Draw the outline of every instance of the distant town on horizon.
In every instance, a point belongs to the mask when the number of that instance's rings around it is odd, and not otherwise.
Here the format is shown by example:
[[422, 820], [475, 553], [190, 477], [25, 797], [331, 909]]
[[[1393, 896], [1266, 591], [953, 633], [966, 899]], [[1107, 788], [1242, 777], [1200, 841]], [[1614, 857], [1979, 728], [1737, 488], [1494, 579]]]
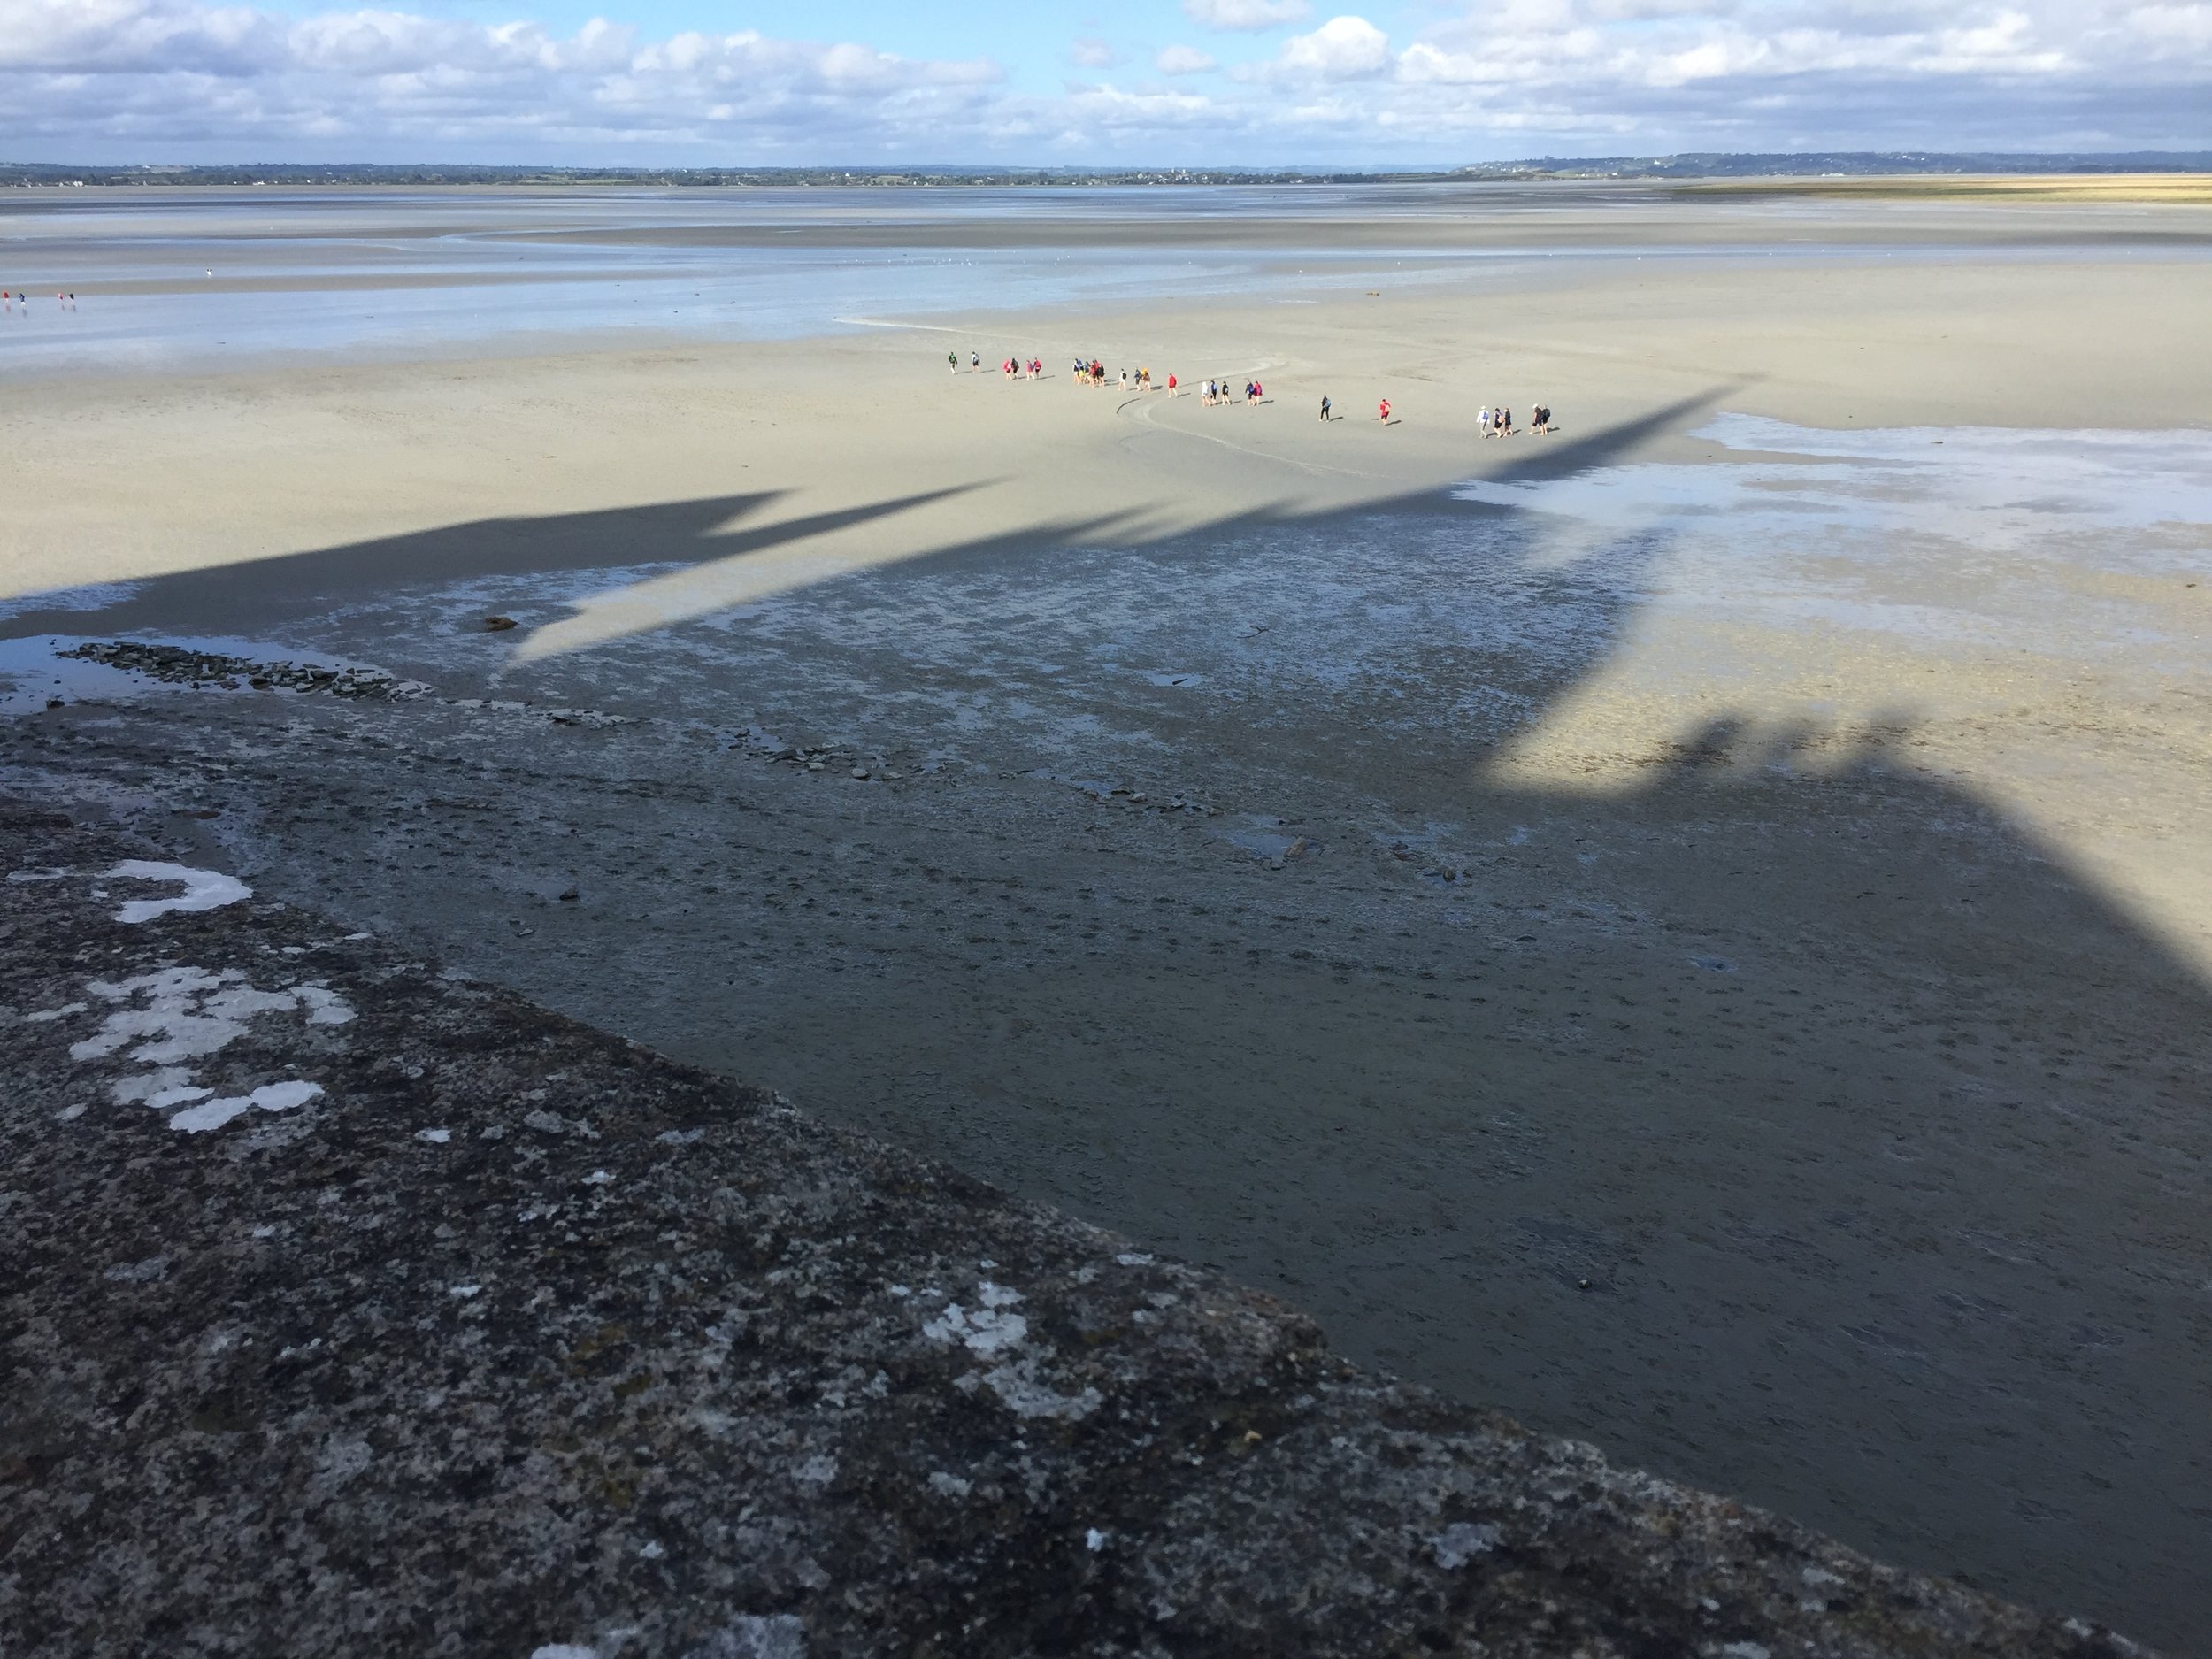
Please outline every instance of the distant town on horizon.
[[1068, 186], [1448, 182], [1568, 180], [1669, 180], [1980, 174], [2098, 174], [2212, 172], [2212, 152], [1954, 153], [1929, 151], [1698, 152], [1646, 157], [1543, 157], [1421, 168], [997, 166], [956, 165], [645, 167], [456, 164], [280, 163], [159, 164], [81, 166], [61, 163], [0, 162], [0, 187], [92, 186], [666, 184], [704, 187], [751, 185], [833, 187]]

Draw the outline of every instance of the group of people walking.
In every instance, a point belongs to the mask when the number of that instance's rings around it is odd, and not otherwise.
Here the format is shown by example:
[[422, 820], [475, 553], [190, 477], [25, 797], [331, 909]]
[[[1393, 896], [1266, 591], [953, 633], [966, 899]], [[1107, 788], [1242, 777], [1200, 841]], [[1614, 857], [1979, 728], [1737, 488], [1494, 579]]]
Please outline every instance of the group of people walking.
[[[25, 291], [0, 289], [0, 314], [19, 314], [27, 319], [31, 305], [30, 296]], [[75, 296], [72, 291], [56, 294], [57, 308], [67, 311], [74, 311], [77, 308]]]
[[[1502, 406], [1494, 411], [1486, 406], [1479, 412], [1478, 422], [1482, 438], [1517, 436], [1520, 430], [1514, 426], [1511, 409]], [[1551, 430], [1552, 411], [1545, 406], [1538, 405], [1533, 408], [1528, 430], [1536, 434], [1548, 434]]]
[[[1148, 392], [1157, 389], [1149, 367], [1123, 368], [1111, 380], [1102, 359], [1076, 357], [1071, 364], [1071, 383], [1079, 387], [1117, 387], [1123, 391]], [[1201, 384], [1200, 399], [1202, 407], [1241, 402], [1254, 407], [1265, 401], [1264, 388], [1256, 377], [1242, 383], [1240, 400], [1225, 377], [1209, 378]], [[1483, 407], [1478, 416], [1478, 428], [1484, 439], [1520, 435], [1509, 406]], [[1010, 354], [998, 365], [1005, 380], [1037, 380], [1043, 373], [1042, 359]], [[1552, 411], [1545, 405], [1535, 405], [1526, 430], [1538, 435], [1552, 432]], [[1384, 426], [1394, 424], [1392, 403], [1386, 397], [1378, 400], [1376, 419]], [[1320, 399], [1320, 420], [1326, 422], [1338, 419], [1331, 398], [1325, 393]], [[1179, 396], [1177, 375], [1170, 372], [1165, 377], [1164, 388], [1170, 396]], [[983, 371], [979, 352], [970, 350], [967, 365], [972, 373]], [[962, 367], [957, 350], [947, 352], [948, 368], [956, 375]], [[27, 298], [19, 295], [17, 298], [27, 306]]]

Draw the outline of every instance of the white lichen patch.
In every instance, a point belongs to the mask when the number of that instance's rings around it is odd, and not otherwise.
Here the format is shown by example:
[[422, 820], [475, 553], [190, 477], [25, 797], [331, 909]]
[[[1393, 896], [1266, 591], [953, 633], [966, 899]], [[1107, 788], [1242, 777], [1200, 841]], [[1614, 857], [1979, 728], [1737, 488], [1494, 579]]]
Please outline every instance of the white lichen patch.
[[116, 913], [115, 919], [125, 924], [141, 924], [170, 913], [197, 913], [213, 910], [251, 897], [251, 889], [231, 875], [164, 862], [126, 860], [104, 872], [104, 879], [134, 879], [182, 885], [183, 893], [164, 898], [127, 901]]
[[324, 1092], [321, 1085], [291, 1079], [264, 1085], [244, 1094], [214, 1098], [214, 1090], [199, 1083], [187, 1063], [213, 1055], [246, 1033], [249, 1021], [264, 1015], [304, 1011], [307, 1024], [326, 1025], [348, 1023], [355, 1015], [344, 1000], [319, 983], [267, 991], [252, 987], [241, 969], [217, 972], [185, 965], [165, 968], [119, 982], [94, 979], [86, 987], [92, 997], [111, 1006], [96, 1033], [71, 1045], [69, 1056], [81, 1064], [122, 1054], [149, 1069], [113, 1080], [110, 1097], [119, 1104], [139, 1103], [173, 1114], [170, 1126], [187, 1133], [206, 1133], [252, 1110], [280, 1112], [294, 1110]]
[[923, 1325], [923, 1335], [945, 1345], [958, 1342], [979, 1356], [992, 1357], [1018, 1347], [1027, 1336], [1027, 1323], [1024, 1316], [1006, 1310], [1022, 1300], [1020, 1294], [987, 1280], [979, 1288], [978, 1298], [983, 1306], [971, 1310], [957, 1302], [949, 1303], [940, 1315]]
[[1453, 1524], [1429, 1540], [1436, 1564], [1445, 1571], [1456, 1571], [1479, 1555], [1488, 1553], [1496, 1548], [1501, 1537], [1500, 1530], [1493, 1525], [1460, 1522]]
[[319, 982], [307, 982], [292, 988], [307, 1011], [307, 1022], [311, 1025], [333, 1025], [349, 1023], [355, 1018], [354, 1011], [341, 996]]
[[49, 1023], [88, 1011], [88, 1005], [81, 1002], [73, 1002], [51, 1009], [35, 1010], [23, 1017], [27, 1023]]
[[1040, 1377], [1037, 1360], [1033, 1356], [996, 1367], [977, 1378], [963, 1378], [960, 1384], [987, 1386], [1015, 1416], [1027, 1419], [1049, 1418], [1073, 1421], [1087, 1417], [1104, 1402], [1099, 1390], [1087, 1386], [1072, 1394], [1056, 1389]]
[[202, 1133], [219, 1127], [250, 1110], [277, 1112], [293, 1110], [324, 1093], [321, 1084], [295, 1079], [258, 1087], [248, 1095], [211, 1099], [171, 1116], [170, 1127], [189, 1133]]

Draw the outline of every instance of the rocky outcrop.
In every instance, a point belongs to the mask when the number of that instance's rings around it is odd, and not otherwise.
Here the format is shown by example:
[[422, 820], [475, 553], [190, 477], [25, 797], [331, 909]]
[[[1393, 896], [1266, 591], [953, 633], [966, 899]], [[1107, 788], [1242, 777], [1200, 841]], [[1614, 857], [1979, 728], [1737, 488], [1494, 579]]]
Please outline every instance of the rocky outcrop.
[[332, 1654], [624, 1659], [862, 1655], [1835, 1655], [2139, 1654], [2110, 1633], [1879, 1565], [1771, 1516], [1608, 1463], [1595, 1452], [1348, 1366], [1294, 1310], [886, 1146], [811, 1124], [767, 1094], [687, 1068], [101, 832], [21, 810], [0, 818], [0, 1051], [7, 1067], [0, 1231], [0, 1651], [12, 1656]]

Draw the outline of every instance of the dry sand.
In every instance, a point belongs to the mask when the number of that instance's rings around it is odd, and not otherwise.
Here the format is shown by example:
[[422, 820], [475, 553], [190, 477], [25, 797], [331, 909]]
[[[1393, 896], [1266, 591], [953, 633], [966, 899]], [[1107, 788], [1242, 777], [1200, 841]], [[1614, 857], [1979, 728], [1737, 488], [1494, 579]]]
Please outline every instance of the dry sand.
[[2212, 173], [2115, 174], [1971, 174], [1702, 181], [1677, 187], [1683, 199], [1801, 196], [1831, 200], [2028, 200], [2062, 203], [2138, 204], [2202, 205], [2212, 203]]
[[[595, 704], [657, 723], [585, 735], [489, 710], [165, 698], [124, 717], [73, 707], [6, 729], [0, 783], [69, 789], [251, 866], [263, 887], [402, 933], [550, 1001], [1293, 1295], [1354, 1352], [1909, 1560], [2200, 1652], [2212, 1536], [2212, 1268], [2204, 1033], [2212, 964], [2204, 529], [2166, 531], [2125, 571], [2031, 552], [1958, 571], [1861, 565], [1824, 577], [1863, 608], [1797, 613], [1683, 578], [1671, 552], [1548, 569], [1525, 537], [1494, 565], [1453, 566], [1476, 510], [1437, 492], [1471, 475], [1539, 480], [1629, 464], [1704, 465], [1722, 410], [1832, 431], [1929, 427], [2203, 429], [2212, 311], [2197, 259], [1916, 257], [1563, 264], [1556, 273], [1076, 316], [945, 319], [808, 342], [43, 386], [0, 393], [12, 486], [0, 549], [9, 593], [142, 581], [135, 596], [89, 614], [28, 609], [7, 631], [225, 634], [353, 651], [464, 695]], [[1266, 385], [1258, 409], [1070, 387], [1073, 355]], [[743, 725], [830, 746], [893, 783], [800, 771], [725, 747]], [[1477, 443], [1473, 408], [1555, 407], [1562, 435]], [[971, 348], [1044, 358], [1044, 383], [945, 372]], [[1494, 581], [1501, 622], [1479, 641], [1427, 629]], [[1989, 623], [1970, 646], [1885, 619], [1934, 609]], [[2006, 595], [2031, 592], [2078, 626], [2017, 627]], [[526, 624], [505, 636], [472, 631], [495, 607]]]

